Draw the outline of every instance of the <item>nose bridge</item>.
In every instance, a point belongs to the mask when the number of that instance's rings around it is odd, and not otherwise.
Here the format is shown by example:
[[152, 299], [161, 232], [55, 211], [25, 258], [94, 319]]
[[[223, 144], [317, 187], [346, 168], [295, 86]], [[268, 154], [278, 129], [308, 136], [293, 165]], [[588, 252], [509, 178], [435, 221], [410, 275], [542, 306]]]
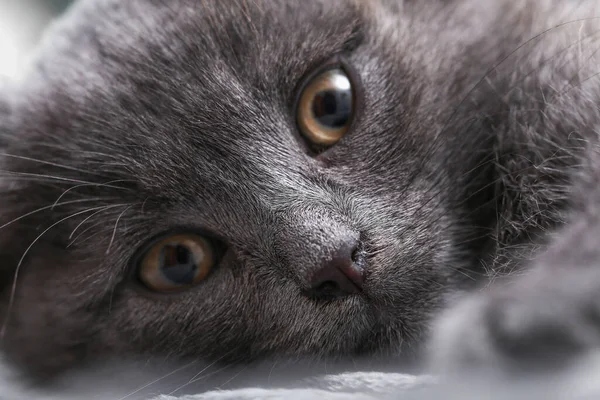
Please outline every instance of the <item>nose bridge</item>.
[[311, 279], [319, 268], [338, 257], [340, 250], [359, 240], [359, 233], [353, 229], [345, 218], [330, 211], [319, 207], [301, 207], [295, 206], [280, 214], [278, 234], [276, 238], [276, 249], [284, 263], [284, 267], [295, 278], [302, 288], [308, 288], [311, 284]]

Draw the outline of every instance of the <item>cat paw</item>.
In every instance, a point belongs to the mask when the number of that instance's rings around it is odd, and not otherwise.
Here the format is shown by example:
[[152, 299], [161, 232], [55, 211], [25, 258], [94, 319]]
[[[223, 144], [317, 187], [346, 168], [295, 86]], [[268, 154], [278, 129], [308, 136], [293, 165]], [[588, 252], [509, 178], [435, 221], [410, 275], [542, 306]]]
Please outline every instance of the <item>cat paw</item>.
[[430, 362], [435, 369], [445, 373], [451, 373], [466, 369], [483, 373], [500, 370], [511, 374], [516, 373], [565, 369], [591, 351], [600, 349], [600, 269], [588, 270], [574, 270], [568, 273], [538, 274], [526, 277], [510, 285], [475, 294], [445, 312], [433, 327], [430, 345]]

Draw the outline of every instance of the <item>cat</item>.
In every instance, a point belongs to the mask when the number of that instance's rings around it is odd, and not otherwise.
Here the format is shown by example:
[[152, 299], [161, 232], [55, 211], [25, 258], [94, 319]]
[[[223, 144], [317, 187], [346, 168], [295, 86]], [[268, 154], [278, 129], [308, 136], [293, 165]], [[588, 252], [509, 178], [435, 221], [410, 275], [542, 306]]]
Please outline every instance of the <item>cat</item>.
[[479, 0], [259, 0], [232, 2], [209, 0], [80, 0], [48, 32], [24, 78], [3, 91], [0, 102], [0, 314], [3, 355], [31, 378], [45, 380], [110, 357], [196, 359], [220, 365], [242, 365], [262, 360], [387, 358], [419, 361], [427, 353], [438, 366], [488, 366], [518, 368], [559, 354], [558, 363], [598, 345], [596, 286], [600, 281], [598, 243], [598, 136], [600, 85], [596, 75], [600, 3], [590, 0], [483, 1]]

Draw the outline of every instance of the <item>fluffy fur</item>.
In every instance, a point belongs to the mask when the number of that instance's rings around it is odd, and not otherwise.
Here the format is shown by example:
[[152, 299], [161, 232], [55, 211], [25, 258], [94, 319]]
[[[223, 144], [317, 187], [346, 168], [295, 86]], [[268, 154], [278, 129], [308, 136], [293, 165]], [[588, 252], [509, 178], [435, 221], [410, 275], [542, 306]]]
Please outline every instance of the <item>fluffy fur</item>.
[[[588, 300], [597, 305], [595, 281], [600, 284], [596, 244], [598, 195], [573, 196], [580, 179], [595, 189], [600, 94], [597, 73], [598, 29], [597, 2], [553, 0], [443, 1], [260, 0], [235, 2], [191, 0], [82, 0], [50, 31], [27, 78], [2, 96], [1, 117], [0, 314], [3, 350], [10, 360], [34, 376], [44, 377], [111, 356], [190, 358], [227, 364], [274, 358], [332, 358], [383, 355], [413, 356], [427, 337], [432, 319], [460, 294], [494, 283], [503, 276], [517, 277], [515, 285], [485, 291], [463, 325], [441, 328], [436, 350], [451, 366], [465, 357], [485, 362], [497, 357], [522, 358], [514, 343], [546, 343], [546, 325], [519, 324], [516, 332], [505, 333], [513, 321], [496, 315], [513, 309], [494, 296], [520, 299], [518, 316], [539, 312], [548, 297], [564, 302], [524, 271], [547, 245], [547, 233], [570, 221], [534, 269], [564, 295], [569, 316]], [[154, 295], [134, 282], [131, 259], [155, 235], [183, 227], [219, 236], [228, 247], [218, 268], [206, 282], [178, 295]], [[335, 57], [342, 57], [357, 75], [358, 107], [352, 131], [337, 145], [318, 156], [311, 152], [295, 125], [294, 102], [304, 77]], [[335, 301], [316, 301], [303, 295], [311, 269], [347, 235], [360, 237], [368, 265], [364, 294]], [[565, 320], [560, 329], [578, 329], [578, 323]], [[471, 332], [479, 332], [478, 342], [468, 339]]]

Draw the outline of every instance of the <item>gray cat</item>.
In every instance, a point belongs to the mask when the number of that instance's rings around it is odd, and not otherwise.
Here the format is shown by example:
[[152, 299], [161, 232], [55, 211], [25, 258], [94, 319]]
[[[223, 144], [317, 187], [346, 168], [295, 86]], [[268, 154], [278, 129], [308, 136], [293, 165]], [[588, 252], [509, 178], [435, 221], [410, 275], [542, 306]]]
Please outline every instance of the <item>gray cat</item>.
[[4, 90], [0, 110], [0, 210], [0, 312], [2, 348], [8, 360], [32, 377], [45, 379], [110, 357], [196, 359], [220, 365], [239, 365], [267, 359], [384, 359], [419, 361], [427, 349], [437, 367], [487, 366], [509, 370], [561, 364], [600, 343], [600, 208], [598, 137], [600, 90], [598, 67], [600, 5], [597, 1], [429, 0], [262, 0], [244, 1], [190, 0], [82, 0], [49, 33], [24, 81]]

